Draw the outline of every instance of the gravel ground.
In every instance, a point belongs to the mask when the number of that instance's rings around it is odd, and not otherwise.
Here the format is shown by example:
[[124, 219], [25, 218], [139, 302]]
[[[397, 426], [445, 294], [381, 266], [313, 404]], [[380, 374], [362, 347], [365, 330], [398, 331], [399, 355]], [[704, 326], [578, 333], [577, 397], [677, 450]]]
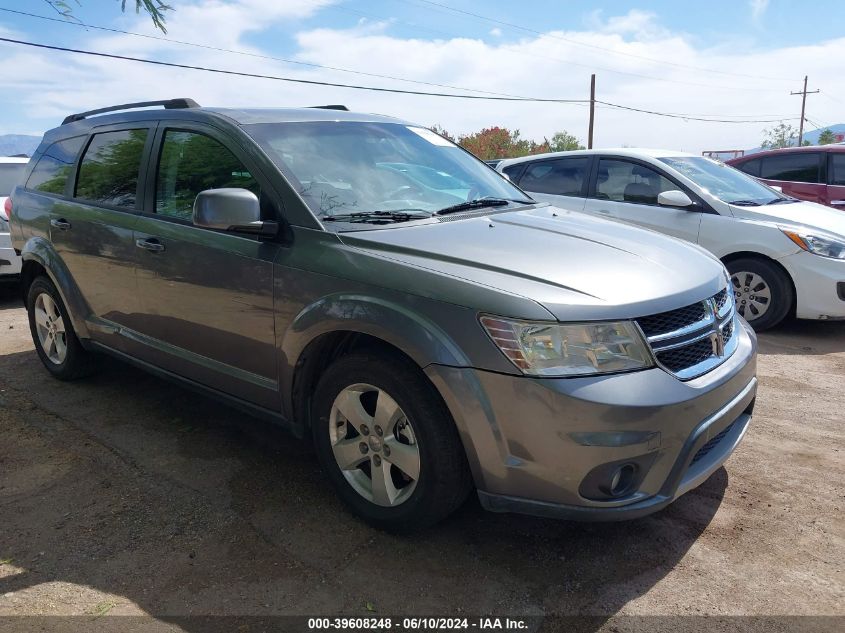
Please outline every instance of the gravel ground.
[[[845, 323], [795, 322], [760, 337], [760, 388], [753, 424], [738, 451], [705, 484], [656, 515], [628, 523], [590, 525], [484, 513], [474, 498], [445, 524], [413, 537], [396, 537], [370, 529], [346, 513], [323, 480], [307, 447], [272, 426], [111, 360], [96, 377], [65, 384], [48, 377], [34, 353], [23, 307], [9, 292], [0, 301], [0, 616], [38, 615], [85, 616], [80, 620], [117, 622], [116, 615], [153, 615], [168, 630], [208, 630], [178, 617], [200, 615], [342, 614], [352, 616], [403, 614], [575, 614], [596, 616], [589, 628], [615, 630], [612, 624], [629, 615], [826, 615], [845, 616], [845, 452]], [[27, 621], [6, 618], [2, 624], [21, 630]]]

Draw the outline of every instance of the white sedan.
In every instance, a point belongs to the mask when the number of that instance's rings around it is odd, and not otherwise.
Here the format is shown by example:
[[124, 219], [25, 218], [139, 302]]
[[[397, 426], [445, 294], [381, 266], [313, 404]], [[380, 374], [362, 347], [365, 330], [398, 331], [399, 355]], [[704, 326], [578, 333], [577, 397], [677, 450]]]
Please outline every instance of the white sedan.
[[777, 325], [789, 314], [808, 319], [845, 319], [845, 212], [790, 197], [729, 166], [709, 158], [668, 150], [627, 149], [629, 148], [551, 153], [501, 161], [496, 168], [536, 199], [547, 201], [561, 208], [593, 214], [642, 226], [699, 244], [722, 260], [731, 274], [738, 310], [758, 331]]
[[12, 248], [6, 206], [6, 201], [13, 188], [19, 184], [25, 172], [29, 158], [19, 157], [0, 157], [0, 281], [16, 278], [21, 271], [21, 259]]

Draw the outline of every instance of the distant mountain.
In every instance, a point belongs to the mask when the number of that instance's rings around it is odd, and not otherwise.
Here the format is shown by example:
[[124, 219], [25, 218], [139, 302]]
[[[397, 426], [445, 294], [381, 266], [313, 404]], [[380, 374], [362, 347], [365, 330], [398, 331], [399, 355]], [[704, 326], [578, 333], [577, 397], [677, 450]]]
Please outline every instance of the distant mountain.
[[0, 156], [9, 156], [17, 154], [25, 154], [29, 157], [34, 153], [40, 142], [41, 136], [10, 134], [0, 135]]

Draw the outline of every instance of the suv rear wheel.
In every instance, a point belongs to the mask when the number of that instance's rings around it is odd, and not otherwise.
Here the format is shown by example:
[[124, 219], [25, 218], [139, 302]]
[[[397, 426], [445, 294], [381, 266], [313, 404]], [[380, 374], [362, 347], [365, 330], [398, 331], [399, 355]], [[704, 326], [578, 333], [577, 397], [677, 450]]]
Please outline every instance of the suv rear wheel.
[[753, 258], [743, 258], [729, 262], [727, 266], [736, 300], [736, 307], [739, 314], [745, 318], [756, 331], [762, 331], [778, 325], [788, 314], [794, 300], [794, 292], [789, 279], [776, 265], [765, 260]]
[[84, 350], [75, 334], [66, 309], [54, 284], [47, 277], [36, 277], [27, 292], [27, 308], [31, 333], [36, 350], [43, 364], [52, 375], [63, 380], [72, 380], [89, 374], [93, 370], [94, 364], [90, 354]]
[[436, 391], [417, 367], [402, 357], [379, 354], [356, 353], [339, 359], [326, 370], [316, 387], [312, 409], [312, 432], [317, 454], [322, 467], [341, 498], [356, 514], [377, 527], [394, 531], [406, 531], [427, 527], [445, 517], [462, 504], [471, 488], [471, 480], [464, 452], [452, 418]]

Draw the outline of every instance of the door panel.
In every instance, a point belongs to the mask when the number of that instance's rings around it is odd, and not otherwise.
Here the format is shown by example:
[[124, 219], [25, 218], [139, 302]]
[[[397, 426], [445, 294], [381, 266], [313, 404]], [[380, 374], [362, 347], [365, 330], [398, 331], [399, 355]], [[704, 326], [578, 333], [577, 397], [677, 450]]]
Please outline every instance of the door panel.
[[593, 196], [587, 199], [584, 210], [593, 214], [626, 222], [697, 243], [702, 214], [698, 208], [678, 208], [657, 205], [657, 198], [660, 192], [679, 189], [678, 185], [653, 168], [627, 160], [602, 158], [598, 165]]
[[277, 371], [273, 314], [273, 263], [280, 245], [212, 231], [162, 219], [144, 216], [140, 218], [134, 234], [134, 244], [153, 241], [163, 250], [149, 250], [135, 245], [141, 319], [134, 326], [144, 345], [144, 359], [165, 369], [261, 406], [278, 410]]
[[134, 266], [133, 229], [137, 220], [136, 209], [140, 205], [139, 184], [141, 168], [152, 137], [151, 128], [145, 127], [134, 129], [105, 129], [93, 135], [84, 150], [74, 178], [54, 150], [52, 163], [45, 163], [45, 172], [40, 178], [38, 186], [49, 192], [58, 192], [60, 187], [73, 196], [74, 200], [56, 200], [50, 213], [50, 239], [66, 265], [90, 310], [86, 316], [90, 324], [89, 331], [92, 338], [127, 353], [133, 353], [133, 344], [118, 336], [115, 326], [129, 326], [137, 316], [137, 291]]
[[144, 359], [162, 368], [263, 407], [280, 410], [274, 323], [273, 284], [273, 263], [281, 247], [280, 243], [192, 226], [192, 204], [202, 190], [229, 187], [250, 189], [260, 197], [266, 220], [275, 212], [244, 160], [229, 148], [237, 146], [216, 132], [197, 126], [187, 129], [168, 128], [163, 124], [157, 135], [157, 161], [151, 166], [146, 211], [140, 218], [133, 234], [142, 319], [136, 323], [133, 335], [144, 344]]

